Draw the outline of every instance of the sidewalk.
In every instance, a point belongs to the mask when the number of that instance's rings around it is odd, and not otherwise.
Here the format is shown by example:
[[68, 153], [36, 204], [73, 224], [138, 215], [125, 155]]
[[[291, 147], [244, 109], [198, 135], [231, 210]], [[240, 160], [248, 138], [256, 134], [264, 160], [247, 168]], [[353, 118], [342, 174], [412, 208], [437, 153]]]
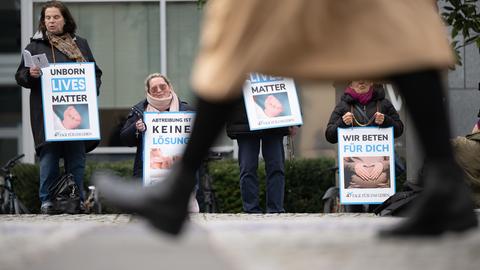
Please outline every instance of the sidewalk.
[[384, 270], [409, 269], [428, 269], [463, 270], [478, 269], [480, 264], [480, 228], [461, 235], [449, 234], [433, 239], [411, 239], [395, 240], [378, 238], [376, 234], [379, 229], [389, 227], [402, 220], [398, 218], [380, 218], [370, 214], [291, 214], [269, 215], [219, 214], [193, 214], [181, 238], [173, 238], [152, 230], [144, 221], [135, 219], [128, 215], [62, 215], [58, 216], [30, 215], [14, 216], [0, 215], [0, 270], [9, 270], [106, 269], [118, 270], [131, 269], [135, 270], [148, 269], [236, 269], [273, 269], [277, 270], [288, 269], [380, 269]]

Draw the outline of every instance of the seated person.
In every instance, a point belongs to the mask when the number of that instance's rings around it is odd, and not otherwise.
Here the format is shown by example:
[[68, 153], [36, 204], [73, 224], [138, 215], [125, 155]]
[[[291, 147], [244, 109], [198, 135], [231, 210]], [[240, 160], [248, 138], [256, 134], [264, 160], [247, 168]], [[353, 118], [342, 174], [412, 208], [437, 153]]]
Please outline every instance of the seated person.
[[472, 133], [465, 136], [466, 137], [461, 136], [457, 137], [452, 140], [452, 145], [455, 152], [455, 156], [457, 161], [463, 169], [467, 177], [465, 178], [472, 191], [475, 204], [477, 208], [480, 207], [480, 155], [478, 154], [480, 151], [480, 118], [472, 129]]

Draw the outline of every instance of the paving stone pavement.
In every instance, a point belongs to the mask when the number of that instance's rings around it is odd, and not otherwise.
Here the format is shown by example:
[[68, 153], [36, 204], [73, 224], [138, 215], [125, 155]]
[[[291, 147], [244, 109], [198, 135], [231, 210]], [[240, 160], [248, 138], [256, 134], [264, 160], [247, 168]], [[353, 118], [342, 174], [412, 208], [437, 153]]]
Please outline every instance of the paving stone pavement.
[[61, 215], [57, 216], [35, 215], [0, 215], [0, 270], [9, 270], [106, 269], [122, 270], [127, 269], [210, 269], [256, 270], [311, 269], [380, 269], [384, 270], [409, 269], [430, 269], [461, 270], [480, 269], [480, 228], [461, 234], [447, 234], [437, 238], [423, 239], [382, 239], [377, 236], [378, 231], [400, 222], [401, 218], [382, 218], [369, 214], [285, 214], [263, 215], [227, 214], [193, 214], [181, 237], [175, 238], [157, 232], [144, 222], [127, 215]]

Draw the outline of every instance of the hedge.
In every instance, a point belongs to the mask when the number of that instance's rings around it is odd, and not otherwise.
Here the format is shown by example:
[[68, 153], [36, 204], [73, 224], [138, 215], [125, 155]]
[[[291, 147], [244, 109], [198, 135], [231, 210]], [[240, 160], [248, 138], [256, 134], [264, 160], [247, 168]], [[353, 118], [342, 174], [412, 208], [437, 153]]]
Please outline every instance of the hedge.
[[[335, 184], [335, 172], [331, 170], [335, 165], [335, 160], [330, 158], [317, 158], [315, 159], [299, 159], [286, 161], [285, 174], [286, 181], [285, 190], [285, 201], [284, 206], [287, 212], [300, 212], [309, 213], [322, 212], [323, 206], [322, 197], [326, 190]], [[208, 170], [213, 180], [212, 184], [217, 204], [217, 212], [224, 213], [237, 213], [242, 212], [242, 207], [239, 184], [239, 170], [237, 160], [227, 160], [213, 161], [209, 163]], [[40, 203], [38, 198], [39, 174], [38, 165], [20, 164], [12, 170], [18, 179], [14, 185], [17, 195], [20, 199], [32, 213], [39, 213]], [[121, 176], [132, 176], [133, 161], [123, 161], [121, 162], [87, 162], [85, 173], [85, 191], [88, 187], [92, 173], [98, 169], [109, 169]], [[261, 206], [265, 206], [265, 176], [264, 163], [260, 162], [258, 170], [260, 185], [260, 200]], [[397, 177], [397, 191], [404, 180], [404, 176]], [[115, 209], [107, 208], [103, 203], [105, 213], [115, 213]], [[203, 209], [203, 200], [199, 200]], [[200, 190], [199, 199], [202, 194]]]
[[[31, 213], [39, 213], [40, 205], [40, 201], [38, 197], [39, 177], [39, 168], [37, 164], [19, 164], [13, 168], [12, 172], [17, 178], [14, 184], [14, 189], [18, 197], [24, 204], [28, 208]], [[131, 176], [133, 171], [133, 161], [124, 161], [120, 162], [87, 162], [85, 170], [84, 185], [84, 190], [88, 193], [88, 187], [90, 184], [90, 179], [93, 172], [98, 169], [106, 169], [114, 171], [117, 174], [121, 176]], [[108, 207], [103, 209], [107, 212], [116, 212]]]

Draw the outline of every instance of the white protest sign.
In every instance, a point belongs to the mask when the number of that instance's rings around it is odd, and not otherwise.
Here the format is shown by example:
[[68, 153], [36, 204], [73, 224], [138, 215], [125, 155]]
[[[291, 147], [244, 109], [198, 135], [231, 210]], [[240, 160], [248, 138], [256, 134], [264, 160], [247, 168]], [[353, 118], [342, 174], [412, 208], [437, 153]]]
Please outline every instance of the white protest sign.
[[88, 62], [86, 63], [58, 63], [42, 69], [42, 78], [41, 76], [45, 134], [46, 141], [65, 141], [88, 140], [100, 140], [100, 134], [97, 95], [95, 69], [94, 63]]
[[289, 78], [277, 77], [255, 73], [251, 73], [243, 86], [243, 91], [246, 109], [250, 130], [257, 130], [298, 125], [302, 125], [303, 123], [301, 112], [295, 85], [293, 80]]
[[146, 126], [146, 130], [144, 134], [143, 171], [143, 181], [144, 185], [149, 185], [158, 181], [162, 181], [170, 172], [172, 165], [181, 158], [183, 151], [189, 140], [195, 112], [144, 112], [144, 121]]
[[395, 193], [394, 146], [393, 128], [363, 127], [354, 127], [352, 128], [338, 128], [338, 154], [339, 174], [340, 202], [343, 204], [380, 204]]

